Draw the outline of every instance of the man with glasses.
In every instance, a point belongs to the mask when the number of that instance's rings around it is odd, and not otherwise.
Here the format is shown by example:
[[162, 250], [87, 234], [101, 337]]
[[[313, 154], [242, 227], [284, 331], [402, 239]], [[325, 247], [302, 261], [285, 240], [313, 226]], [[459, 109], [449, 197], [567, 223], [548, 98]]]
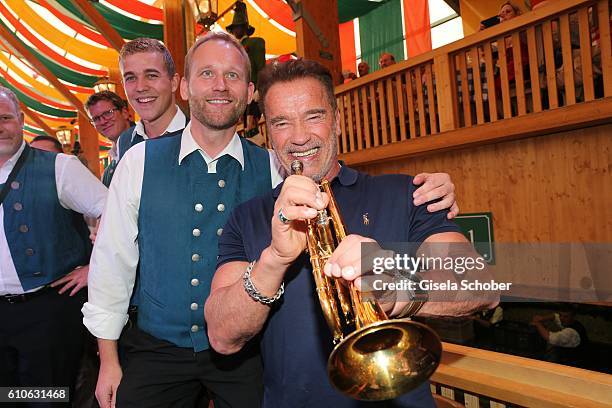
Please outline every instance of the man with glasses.
[[130, 121], [129, 114], [126, 101], [113, 92], [105, 90], [91, 95], [86, 102], [85, 106], [91, 118], [91, 122], [97, 131], [112, 142], [112, 147], [109, 154], [111, 161], [105, 170], [102, 177], [102, 181], [105, 186], [109, 186], [116, 167], [118, 162], [117, 142], [122, 133], [129, 129], [133, 125]]

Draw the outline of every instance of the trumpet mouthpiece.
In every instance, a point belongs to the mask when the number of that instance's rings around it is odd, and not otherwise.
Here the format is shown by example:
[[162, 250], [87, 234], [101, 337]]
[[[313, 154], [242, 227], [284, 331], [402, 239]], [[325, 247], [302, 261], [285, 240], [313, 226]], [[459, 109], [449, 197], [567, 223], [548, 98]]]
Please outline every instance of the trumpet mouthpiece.
[[292, 174], [297, 175], [302, 175], [303, 169], [303, 164], [301, 161], [297, 160], [296, 160], [291, 163], [291, 170]]

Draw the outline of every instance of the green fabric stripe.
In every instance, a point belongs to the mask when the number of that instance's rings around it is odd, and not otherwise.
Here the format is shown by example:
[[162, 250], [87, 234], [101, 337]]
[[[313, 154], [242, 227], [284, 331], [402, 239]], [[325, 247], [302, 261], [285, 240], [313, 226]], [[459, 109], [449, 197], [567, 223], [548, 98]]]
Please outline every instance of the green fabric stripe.
[[400, 61], [404, 59], [401, 5], [401, 0], [392, 0], [359, 18], [359, 23], [361, 50], [361, 59], [366, 61], [370, 66], [372, 71], [379, 69], [378, 59], [381, 53], [385, 52], [389, 52], [394, 55], [396, 61]]
[[73, 2], [69, 0], [55, 0], [55, 2], [59, 4], [65, 9], [68, 11], [78, 19], [82, 21], [88, 21], [86, 17], [81, 14], [80, 10], [75, 6], [71, 3]]
[[52, 116], [66, 118], [76, 118], [78, 113], [55, 108], [45, 105], [39, 102], [27, 95], [23, 93], [12, 85], [2, 77], [0, 77], [0, 82], [3, 86], [12, 90], [16, 95], [20, 101], [30, 108], [38, 112], [46, 114]]
[[24, 124], [23, 128], [28, 131], [37, 135], [47, 135], [47, 133], [41, 130], [37, 129], [31, 127], [26, 124]]
[[58, 78], [72, 84], [88, 88], [92, 88], [99, 78], [94, 76], [83, 74], [64, 67], [31, 48], [26, 45], [31, 52]]
[[68, 3], [71, 7], [68, 9], [62, 5], [60, 1], [56, 0], [46, 0], [51, 6], [65, 15], [94, 30], [97, 29], [88, 21], [73, 7], [71, 3]]
[[[127, 17], [99, 3], [91, 3], [123, 38], [130, 39], [141, 37], [148, 37], [163, 40], [163, 25], [147, 23]], [[70, 0], [55, 0], [59, 4], [80, 20], [87, 20], [78, 9], [74, 6]]]
[[364, 0], [338, 0], [338, 6], [339, 20], [341, 24], [345, 22], [364, 15], [384, 4], [387, 0], [378, 1]]
[[7, 30], [11, 32], [14, 38], [18, 41], [33, 54], [35, 55], [38, 60], [58, 78], [75, 85], [91, 88], [99, 78], [98, 77], [80, 73], [64, 67], [45, 56], [25, 43], [17, 36], [0, 20], [0, 22]]
[[131, 18], [116, 12], [113, 10], [99, 3], [93, 3], [94, 6], [105, 18], [120, 34], [122, 37], [130, 40], [139, 37], [145, 37], [154, 38], [159, 40], [163, 40], [163, 25], [147, 23], [137, 20]]

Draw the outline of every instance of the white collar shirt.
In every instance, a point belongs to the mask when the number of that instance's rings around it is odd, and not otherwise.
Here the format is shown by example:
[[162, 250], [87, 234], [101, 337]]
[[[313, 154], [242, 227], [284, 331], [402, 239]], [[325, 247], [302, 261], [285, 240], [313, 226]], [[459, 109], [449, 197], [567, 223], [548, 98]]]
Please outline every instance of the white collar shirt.
[[[135, 280], [136, 270], [139, 260], [138, 235], [138, 216], [144, 172], [146, 143], [140, 143], [131, 148], [118, 164], [113, 180], [92, 255], [88, 280], [89, 292], [88, 302], [83, 306], [84, 324], [95, 337], [106, 339], [117, 340], [127, 320], [127, 311]], [[196, 151], [203, 157], [210, 173], [216, 173], [216, 165], [219, 158], [226, 154], [232, 156], [244, 167], [244, 154], [239, 136], [235, 134], [221, 152], [215, 157], [210, 157], [197, 143], [191, 133], [191, 127], [188, 123], [181, 136], [181, 145], [178, 159], [180, 164], [186, 156]], [[283, 173], [274, 153], [269, 150], [271, 184], [274, 187], [283, 181]]]
[[[70, 209], [89, 217], [96, 218], [101, 216], [107, 196], [108, 190], [79, 160], [75, 155], [57, 154], [55, 162], [55, 180], [59, 203], [63, 208]], [[11, 255], [6, 236], [4, 224], [4, 207], [3, 203], [0, 207], [0, 295], [24, 293]], [[0, 168], [0, 184], [5, 183], [27, 143], [23, 142], [18, 151], [6, 162]]]

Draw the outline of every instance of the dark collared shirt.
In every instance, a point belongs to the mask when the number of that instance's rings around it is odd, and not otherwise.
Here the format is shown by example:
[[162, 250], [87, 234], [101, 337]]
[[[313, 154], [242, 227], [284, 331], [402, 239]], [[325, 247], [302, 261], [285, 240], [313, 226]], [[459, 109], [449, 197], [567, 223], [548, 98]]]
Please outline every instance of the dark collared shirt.
[[[270, 315], [262, 335], [262, 355], [264, 363], [264, 407], [318, 407], [327, 406], [352, 408], [369, 406], [433, 407], [434, 403], [427, 383], [387, 405], [370, 404], [350, 399], [337, 392], [329, 383], [326, 370], [327, 359], [332, 349], [331, 335], [323, 318], [311, 273], [312, 269], [308, 258], [305, 253], [290, 267], [285, 276], [285, 294]], [[452, 231], [459, 232], [458, 227], [446, 218], [447, 211], [428, 213], [425, 205], [415, 207], [412, 203], [412, 194], [416, 188], [412, 182], [412, 177], [401, 175], [388, 175], [373, 177], [343, 166], [338, 176], [332, 183], [332, 189], [347, 228], [347, 232], [373, 238], [379, 242], [407, 242], [420, 243], [433, 234]], [[281, 190], [281, 184], [270, 193], [247, 202], [236, 208], [225, 227], [220, 243], [218, 266], [231, 261], [250, 261], [259, 259], [261, 253], [271, 242], [270, 221], [273, 215], [274, 203]]]

